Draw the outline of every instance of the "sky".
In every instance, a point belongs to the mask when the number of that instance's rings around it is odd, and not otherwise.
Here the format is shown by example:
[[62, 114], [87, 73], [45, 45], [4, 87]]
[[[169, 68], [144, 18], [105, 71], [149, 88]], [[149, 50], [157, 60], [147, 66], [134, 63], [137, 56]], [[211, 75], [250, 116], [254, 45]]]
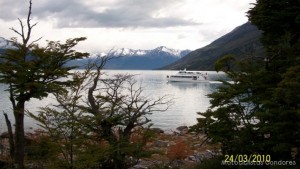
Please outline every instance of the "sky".
[[[47, 40], [60, 41], [64, 42], [67, 38], [86, 37], [86, 41], [80, 43], [75, 49], [91, 53], [106, 52], [114, 48], [149, 49], [153, 49], [159, 46], [164, 46], [175, 49], [187, 49], [194, 50], [207, 45], [218, 38], [234, 29], [234, 28], [247, 22], [246, 12], [252, 7], [256, 0], [32, 0], [32, 18], [31, 23], [37, 23], [32, 32], [32, 40], [42, 37], [38, 44], [45, 45]], [[0, 0], [0, 37], [8, 39], [18, 36], [10, 28], [20, 29], [18, 18], [25, 22], [27, 16], [29, 4], [29, 0]]]

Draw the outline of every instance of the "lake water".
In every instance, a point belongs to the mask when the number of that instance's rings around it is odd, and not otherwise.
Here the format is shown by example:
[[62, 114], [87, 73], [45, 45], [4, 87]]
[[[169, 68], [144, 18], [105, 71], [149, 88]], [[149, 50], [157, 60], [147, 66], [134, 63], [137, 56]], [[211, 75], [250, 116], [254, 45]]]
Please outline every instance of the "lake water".
[[[206, 96], [216, 90], [220, 83], [216, 81], [224, 76], [224, 74], [219, 74], [215, 72], [207, 72], [210, 83], [198, 83], [176, 82], [168, 83], [166, 76], [176, 74], [178, 71], [154, 71], [118, 70], [106, 70], [107, 75], [118, 74], [124, 74], [126, 73], [135, 75], [134, 78], [138, 81], [142, 83], [145, 95], [155, 99], [160, 96], [168, 95], [174, 99], [174, 103], [167, 111], [154, 113], [150, 117], [154, 126], [169, 131], [175, 130], [177, 126], [185, 125], [189, 126], [195, 124], [196, 120], [199, 116], [196, 112], [204, 112], [209, 106], [209, 98]], [[4, 118], [3, 112], [7, 112], [11, 121], [13, 123], [13, 115], [11, 112], [11, 104], [9, 101], [8, 94], [5, 90], [6, 86], [0, 83], [0, 123], [1, 121], [0, 132], [3, 132], [7, 130]], [[54, 102], [52, 98], [46, 98], [42, 100], [33, 99], [25, 105], [29, 111], [34, 112], [38, 110], [38, 107], [43, 107]], [[36, 122], [28, 117], [25, 117], [25, 127], [27, 131], [37, 127]]]

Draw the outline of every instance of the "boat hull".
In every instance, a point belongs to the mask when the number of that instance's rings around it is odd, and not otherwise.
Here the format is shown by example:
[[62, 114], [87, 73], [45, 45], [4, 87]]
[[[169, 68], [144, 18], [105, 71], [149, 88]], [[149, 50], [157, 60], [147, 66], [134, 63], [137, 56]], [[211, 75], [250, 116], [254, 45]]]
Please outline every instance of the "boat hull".
[[202, 83], [206, 83], [210, 81], [203, 79], [196, 79], [198, 80], [191, 79], [185, 78], [187, 79], [181, 78], [168, 78], [168, 82], [187, 82]]

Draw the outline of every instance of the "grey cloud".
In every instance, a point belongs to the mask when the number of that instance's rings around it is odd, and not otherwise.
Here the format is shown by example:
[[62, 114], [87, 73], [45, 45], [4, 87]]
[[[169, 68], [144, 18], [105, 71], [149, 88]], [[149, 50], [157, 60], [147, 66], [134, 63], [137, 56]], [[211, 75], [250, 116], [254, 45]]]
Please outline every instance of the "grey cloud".
[[[21, 18], [22, 16], [26, 16], [26, 11], [28, 10], [29, 0], [25, 5], [24, 1], [16, 1], [0, 0], [0, 10], [1, 12], [0, 19], [2, 19], [6, 21], [16, 20], [17, 18]], [[23, 7], [26, 5], [26, 8]]]
[[[99, 12], [94, 10], [92, 6], [85, 5], [79, 0], [44, 0], [37, 2], [33, 1], [33, 13], [34, 17], [37, 17], [42, 20], [51, 18], [56, 20], [57, 27], [86, 27], [84, 28], [93, 27], [112, 27], [119, 28], [142, 27], [171, 27], [180, 26], [197, 25], [198, 23], [188, 20], [171, 16], [162, 18], [155, 18], [151, 16], [156, 12], [163, 9], [174, 3], [177, 3], [181, 0], [118, 0], [114, 5], [110, 6], [104, 11]], [[13, 4], [5, 3], [5, 8], [20, 9], [13, 11], [13, 15], [4, 16], [0, 16], [3, 20], [9, 20], [16, 19], [16, 15], [22, 14], [29, 8], [23, 6], [29, 4], [27, 3], [22, 6], [18, 3]], [[1, 6], [1, 11], [3, 7], [2, 3], [6, 0], [0, 0]], [[101, 4], [101, 0], [99, 0], [99, 5]]]

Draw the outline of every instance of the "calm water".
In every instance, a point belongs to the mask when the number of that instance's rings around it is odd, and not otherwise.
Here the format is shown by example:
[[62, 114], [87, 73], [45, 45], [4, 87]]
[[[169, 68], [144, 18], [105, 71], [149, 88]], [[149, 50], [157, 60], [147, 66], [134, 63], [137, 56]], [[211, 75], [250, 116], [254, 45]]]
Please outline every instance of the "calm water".
[[[176, 74], [178, 71], [130, 71], [110, 70], [105, 72], [110, 75], [112, 74], [125, 73], [134, 74], [137, 81], [141, 81], [144, 90], [144, 94], [149, 97], [154, 99], [160, 96], [166, 95], [170, 95], [170, 97], [174, 98], [174, 103], [167, 111], [154, 113], [150, 117], [155, 127], [158, 127], [170, 131], [181, 125], [192, 125], [196, 123], [196, 118], [198, 117], [197, 112], [205, 111], [209, 106], [209, 98], [205, 95], [212, 93], [221, 84], [215, 81], [224, 75], [222, 74], [218, 74], [215, 72], [208, 72], [208, 76], [210, 80], [210, 83], [194, 83], [176, 82], [168, 83], [166, 77], [168, 75]], [[8, 94], [5, 90], [6, 86], [0, 83], [0, 121], [1, 123], [0, 128], [0, 132], [7, 131], [4, 119], [3, 112], [4, 111], [8, 113], [11, 120], [13, 124], [13, 116], [11, 112], [11, 104], [8, 98]], [[38, 107], [44, 107], [49, 104], [53, 103], [53, 99], [50, 97], [42, 100], [33, 99], [25, 105], [29, 111], [34, 112], [38, 110]], [[37, 127], [35, 121], [27, 117], [25, 119], [25, 129], [30, 130]]]

